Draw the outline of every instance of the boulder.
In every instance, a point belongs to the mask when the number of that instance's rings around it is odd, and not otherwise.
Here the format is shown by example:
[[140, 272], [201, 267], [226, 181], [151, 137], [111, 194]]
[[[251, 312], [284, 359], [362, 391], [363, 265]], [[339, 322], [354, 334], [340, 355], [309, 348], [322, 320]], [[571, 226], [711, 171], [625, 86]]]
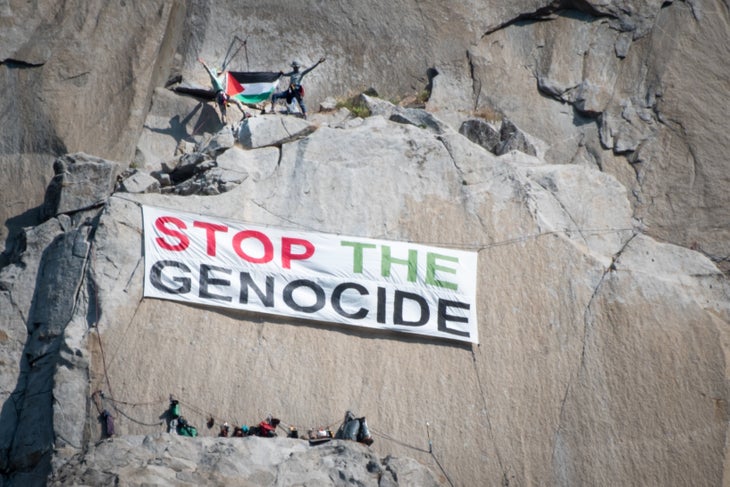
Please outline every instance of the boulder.
[[320, 112], [312, 115], [310, 118], [312, 122], [320, 126], [341, 127], [355, 116], [351, 111], [344, 107], [341, 107], [333, 111], [324, 112]]
[[432, 114], [421, 108], [409, 108], [396, 105], [388, 101], [364, 93], [357, 97], [357, 101], [366, 107], [370, 115], [381, 116], [394, 122], [413, 125], [426, 129], [438, 134], [444, 131], [444, 124], [440, 121]]
[[389, 120], [398, 123], [410, 124], [430, 131], [436, 134], [442, 134], [445, 128], [445, 125], [435, 117], [435, 116], [423, 109], [415, 108], [410, 108], [396, 107], [396, 110], [390, 115]]
[[398, 107], [389, 101], [374, 96], [370, 96], [364, 93], [356, 99], [360, 102], [368, 109], [370, 115], [374, 115], [389, 119]]
[[280, 153], [279, 149], [272, 147], [266, 147], [259, 149], [244, 150], [238, 147], [234, 147], [222, 154], [216, 159], [217, 167], [225, 172], [230, 173], [235, 177], [243, 179], [250, 176], [254, 182], [270, 177], [276, 169], [278, 162]]
[[119, 184], [119, 191], [131, 193], [160, 192], [161, 183], [151, 175], [145, 172], [135, 170], [132, 174], [122, 180]]
[[292, 116], [277, 116], [259, 116], [245, 119], [239, 128], [237, 136], [239, 142], [247, 149], [254, 149], [269, 146], [275, 146], [279, 147], [283, 144], [289, 141], [304, 137], [313, 132], [316, 128], [305, 120]]
[[201, 142], [198, 152], [200, 152], [211, 158], [214, 158], [234, 146], [235, 140], [232, 127], [230, 126], [226, 126], [208, 139]]
[[117, 174], [120, 170], [120, 166], [115, 163], [81, 153], [64, 155], [56, 159], [53, 166], [55, 174], [47, 189], [41, 213], [46, 219], [64, 213], [71, 213], [102, 205], [113, 191]]
[[[13, 438], [30, 428], [34, 435], [10, 441], [7, 460], [16, 480], [48, 470], [52, 455], [56, 473], [83, 463], [80, 483], [121, 477], [164, 483], [172, 473], [197, 484], [231, 475], [268, 482], [271, 471], [216, 455], [229, 443], [213, 443], [215, 450], [200, 450], [197, 443], [166, 443], [153, 435], [163, 432], [168, 393], [180, 398], [187, 419], [200, 427], [202, 445], [218, 442], [203, 427], [212, 417], [240, 421], [240, 411], [274, 411], [289, 424], [327, 424], [342, 414], [336, 404], [352, 404], [366, 415], [376, 440], [369, 450], [378, 454], [351, 478], [364, 484], [393, 472], [381, 457], [395, 455], [434, 465], [431, 454], [408, 446], [426, 442], [422, 422], [428, 421], [443, 474], [462, 484], [541, 478], [547, 483], [594, 484], [606, 476], [628, 484], [633, 479], [659, 478], [663, 484], [680, 475], [715, 480], [722, 477], [725, 427], [691, 387], [670, 388], [670, 377], [689, 377], [715, 397], [724, 398], [724, 352], [719, 342], [710, 340], [719, 325], [730, 321], [727, 292], [722, 276], [708, 259], [686, 249], [658, 245], [634, 224], [626, 188], [613, 177], [587, 165], [548, 165], [541, 158], [513, 150], [498, 157], [448, 128], [440, 134], [372, 115], [347, 128], [324, 127], [281, 146], [246, 150], [234, 147], [217, 156], [219, 165], [179, 183], [201, 197], [127, 193], [110, 197], [99, 219], [61, 215], [55, 226], [64, 232], [42, 249], [38, 274], [47, 276], [30, 301], [57, 302], [63, 309], [32, 306], [27, 322], [44, 324], [31, 332], [23, 354], [37, 368], [25, 374], [18, 388], [26, 393]], [[308, 321], [299, 322], [144, 298], [140, 244], [142, 203], [284, 228], [298, 227], [343, 235], [386, 235], [391, 239], [478, 250], [480, 347], [472, 348]], [[105, 389], [111, 399], [134, 403], [133, 414], [115, 414], [118, 435], [151, 435], [116, 455], [72, 459], [103, 436], [88, 391]], [[276, 467], [279, 476], [321, 471], [335, 459], [317, 457]], [[270, 461], [299, 456], [285, 445], [267, 443], [254, 449]], [[581, 467], [617, 437], [626, 438], [600, 465], [601, 472]], [[668, 431], [683, 460], [674, 468], [669, 460], [664, 435]], [[432, 372], [436, 360], [440, 370], [471, 370], [458, 382]], [[535, 425], [529, 444], [513, 433], [528, 423]], [[175, 459], [149, 462], [145, 448], [161, 451]], [[699, 344], [680, 356], [670, 344], [684, 341]], [[652, 398], [652, 409], [639, 408], [635, 390]], [[96, 325], [87, 351], [80, 345], [91, 324]], [[503, 470], [496, 453], [512, 462], [514, 474]], [[645, 471], [652, 458], [661, 458], [662, 470]], [[364, 369], [367, 383], [363, 392], [353, 392], [347, 384], [362, 384]], [[71, 256], [84, 256], [88, 264], [65, 263]], [[85, 425], [78, 425], [77, 411], [89, 411]], [[90, 270], [86, 281], [79, 281], [78, 266]], [[230, 370], [246, 370], [233, 385]], [[604, 362], [622, 373], [614, 376], [601, 367]], [[508, 139], [520, 130], [506, 123]], [[260, 387], [262, 376], [278, 387]], [[682, 407], [669, 405], [673, 393]], [[490, 408], [475, 407], [489, 398]], [[707, 431], [699, 441], [692, 432]], [[526, 400], [531, 408], [515, 408]], [[53, 417], [51, 434], [45, 425]], [[93, 234], [93, 253], [87, 240]]]
[[333, 111], [337, 109], [337, 101], [332, 97], [327, 97], [320, 103], [320, 107], [319, 111], [324, 112]]
[[513, 150], [519, 151], [529, 155], [535, 156], [537, 153], [535, 146], [528, 141], [528, 136], [516, 126], [512, 121], [504, 119], [500, 129], [500, 142], [495, 148], [495, 154], [501, 155]]
[[459, 129], [459, 133], [463, 135], [473, 142], [481, 146], [492, 153], [496, 153], [496, 149], [500, 141], [500, 132], [484, 119], [470, 119], [463, 122]]

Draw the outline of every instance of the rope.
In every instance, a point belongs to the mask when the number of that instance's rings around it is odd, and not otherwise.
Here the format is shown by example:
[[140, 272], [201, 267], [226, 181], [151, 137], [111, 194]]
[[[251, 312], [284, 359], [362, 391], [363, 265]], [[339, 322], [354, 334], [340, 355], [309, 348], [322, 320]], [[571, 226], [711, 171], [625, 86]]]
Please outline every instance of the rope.
[[[212, 418], [214, 422], [221, 423], [227, 422], [235, 425], [239, 425], [239, 421], [228, 421], [223, 419], [223, 415], [213, 414], [206, 410], [185, 400], [179, 398], [175, 395], [173, 395], [181, 406], [183, 406], [189, 409], [194, 413], [200, 416], [208, 418]], [[279, 425], [276, 427], [280, 428], [288, 434], [292, 425], [293, 424], [280, 420], [279, 421]], [[332, 431], [333, 426], [337, 425], [341, 420], [335, 420], [323, 428]], [[322, 426], [314, 428], [315, 427], [309, 429], [322, 429]], [[299, 432], [303, 430], [295, 426]], [[157, 403], [149, 403], [153, 405]]]
[[166, 399], [162, 399], [155, 401], [144, 402], [138, 403], [134, 403], [125, 401], [117, 400], [110, 398], [110, 402], [135, 407], [142, 406], [146, 406], [158, 404], [166, 402]]
[[[114, 410], [126, 417], [128, 417], [125, 413], [118, 408], [114, 402], [114, 396], [109, 377], [106, 358], [99, 328], [99, 298], [98, 287], [94, 279], [90, 279], [90, 282], [93, 287], [94, 293], [95, 312], [93, 328], [95, 329], [97, 339], [99, 346], [102, 363], [103, 372], [105, 380], [109, 393], [109, 398], [112, 403]], [[90, 270], [93, 271], [92, 263], [95, 262], [95, 247], [92, 242], [90, 265]]]
[[[410, 243], [424, 245], [445, 246], [467, 250], [472, 250], [478, 252], [489, 249], [502, 246], [512, 245], [539, 238], [552, 235], [558, 235], [576, 233], [583, 235], [597, 235], [624, 232], [630, 231], [635, 233], [639, 233], [637, 228], [629, 227], [622, 227], [620, 228], [602, 228], [590, 229], [580, 228], [540, 232], [494, 242], [487, 243], [467, 244], [460, 242], [434, 241], [418, 241], [406, 239], [401, 241], [405, 243]], [[303, 229], [317, 232], [321, 232], [320, 229], [310, 226], [300, 224], [290, 219], [285, 218], [271, 212], [261, 205], [254, 201], [260, 208], [282, 221], [289, 223], [291, 225], [277, 225], [277, 228], [284, 229]], [[143, 203], [116, 194], [113, 196], [142, 207]], [[264, 224], [239, 220], [242, 223], [258, 225], [270, 229], [271, 225]], [[656, 240], [670, 242], [657, 237], [651, 237]], [[340, 233], [333, 233], [333, 235], [343, 235]]]
[[120, 414], [129, 420], [140, 425], [153, 427], [157, 427], [165, 423], [163, 422], [165, 421], [160, 421], [156, 423], [147, 423], [136, 419], [130, 416], [121, 409], [118, 406], [114, 405], [114, 409]]
[[430, 452], [431, 455], [436, 463], [439, 467], [449, 483], [451, 487], [454, 487], [454, 484], [448, 474], [443, 467], [438, 459], [433, 452]]
[[[246, 48], [245, 51], [246, 55], [247, 69], [249, 69], [248, 64], [247, 39], [241, 39], [238, 35], [234, 35], [234, 41], [238, 41], [239, 44], [236, 50], [229, 57], [227, 52], [226, 57], [225, 55], [222, 65], [222, 69], [226, 70], [228, 66], [233, 60], [239, 52], [240, 52], [241, 48]], [[229, 54], [231, 49], [232, 49], [233, 43], [232, 43], [228, 50]]]
[[489, 436], [492, 442], [500, 469], [503, 475], [503, 479], [506, 479], [507, 475], [507, 470], [505, 470], [504, 466], [498, 446], [495, 440], [490, 418], [489, 410], [483, 385], [480, 377], [476, 359], [476, 355], [473, 348], [471, 350], [473, 364], [480, 395], [483, 401], [487, 424]]
[[92, 398], [99, 414], [101, 414], [103, 408], [103, 404], [100, 405], [102, 399], [106, 400], [111, 403], [114, 410], [128, 419], [138, 424], [146, 426], [158, 426], [164, 423], [164, 420], [156, 423], [147, 423], [132, 417], [120, 408], [118, 404], [126, 405], [134, 407], [141, 406], [145, 406], [157, 404], [165, 401], [162, 400], [140, 403], [134, 403], [126, 401], [117, 400], [112, 397], [107, 397], [100, 389], [92, 393]]
[[104, 349], [103, 344], [98, 326], [95, 326], [97, 340], [99, 345], [102, 360], [102, 364], [105, 381], [109, 391], [109, 395], [112, 400], [114, 395], [112, 391], [111, 384], [107, 371], [107, 367]]
[[373, 434], [400, 445], [420, 452], [427, 453], [431, 453], [430, 451], [423, 448], [417, 447], [401, 441], [394, 438], [384, 433], [376, 431], [372, 428], [369, 428], [372, 434]]
[[[130, 416], [119, 407], [118, 404], [133, 404], [114, 399], [114, 395], [109, 377], [106, 356], [100, 331], [98, 326], [99, 322], [99, 298], [98, 287], [93, 279], [90, 280], [94, 290], [95, 312], [95, 320], [93, 326], [96, 331], [96, 335], [99, 346], [102, 363], [104, 377], [109, 393], [108, 399], [111, 403], [114, 410], [131, 421], [144, 426], [158, 426], [164, 423], [163, 421], [156, 423], [147, 423], [136, 419]], [[95, 246], [91, 247], [91, 262], [95, 262]], [[100, 407], [94, 398], [97, 409]]]
[[[496, 247], [516, 244], [550, 235], [568, 234], [575, 232], [587, 235], [593, 235], [637, 230], [633, 228], [617, 228], [613, 229], [589, 229], [557, 230], [537, 233], [490, 243], [472, 245], [459, 243], [437, 242], [417, 242], [426, 245], [446, 245], [459, 248], [471, 249], [479, 252]], [[115, 400], [108, 373], [106, 357], [98, 325], [99, 321], [99, 292], [95, 281], [91, 280], [93, 286], [95, 299], [95, 320], [94, 325], [101, 355], [104, 377], [109, 391], [110, 401], [117, 412], [134, 423], [145, 426], [156, 427], [165, 423], [161, 421], [154, 423], [147, 423], [131, 417], [117, 405], [137, 406], [161, 404], [164, 400], [141, 403], [133, 403], [119, 400]], [[485, 394], [477, 366], [475, 353], [473, 349], [471, 351], [476, 378], [484, 405], [490, 438], [494, 446], [499, 466], [505, 478], [507, 474], [499, 450], [495, 441]], [[372, 433], [385, 439], [410, 449], [430, 454], [452, 487], [453, 483], [443, 466], [433, 451], [429, 434], [429, 450], [414, 446], [396, 439], [389, 435], [371, 429]], [[178, 400], [179, 403], [189, 408], [203, 417], [208, 416], [215, 421], [216, 415], [210, 414], [186, 401]], [[117, 196], [140, 207], [143, 205], [131, 199]], [[328, 431], [339, 422], [335, 420], [327, 427]], [[292, 427], [286, 423], [280, 422], [278, 426], [287, 431], [283, 426]], [[94, 260], [95, 247], [92, 246], [92, 263]], [[94, 401], [98, 410], [99, 405]], [[296, 225], [298, 229], [303, 225]], [[132, 321], [137, 313], [136, 309]]]
[[103, 409], [103, 406], [99, 398], [99, 395], [102, 391], [98, 390], [93, 393], [92, 394], [92, 400], [97, 410], [97, 412], [100, 416]]
[[430, 433], [428, 433], [429, 441], [429, 449], [427, 450], [423, 448], [417, 447], [396, 439], [391, 436], [381, 432], [376, 431], [372, 428], [369, 428], [371, 433], [375, 435], [405, 447], [421, 452], [425, 453], [430, 454], [441, 471], [446, 478], [449, 483], [452, 487], [455, 486], [447, 472], [441, 463], [435, 455], [433, 451], [432, 444], [430, 438]]
[[[124, 329], [122, 333], [122, 341], [126, 337], [129, 332], [129, 329], [134, 321], [143, 301], [143, 298], [139, 300], [134, 312], [132, 316]], [[110, 357], [110, 360], [107, 368], [111, 368], [117, 358], [118, 354], [119, 346], [114, 352], [114, 355]]]
[[202, 409], [198, 408], [190, 403], [187, 402], [180, 399], [175, 396], [176, 399], [180, 404], [185, 406], [192, 410], [193, 412], [197, 413], [202, 416], [209, 416], [213, 417], [215, 416], [207, 412]]
[[[595, 235], [607, 233], [615, 233], [627, 231], [635, 231], [635, 228], [617, 228], [613, 229], [585, 229], [563, 230], [557, 230], [537, 233], [491, 243], [479, 245], [473, 248], [467, 245], [462, 245], [463, 248], [480, 251], [496, 247], [510, 245], [524, 242], [530, 240], [546, 236], [564, 234], [569, 234], [573, 232], [577, 232], [582, 234]], [[441, 244], [435, 242], [426, 244], [439, 245], [446, 245], [454, 247], [458, 247], [461, 245], [453, 243]]]

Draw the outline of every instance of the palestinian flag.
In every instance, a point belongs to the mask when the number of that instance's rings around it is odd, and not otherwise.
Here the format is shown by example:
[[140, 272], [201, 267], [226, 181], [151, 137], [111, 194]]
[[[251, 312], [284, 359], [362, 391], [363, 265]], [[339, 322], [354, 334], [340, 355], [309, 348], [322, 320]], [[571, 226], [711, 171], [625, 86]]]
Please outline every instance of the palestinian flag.
[[244, 104], [255, 104], [268, 99], [276, 88], [280, 77], [279, 73], [269, 72], [234, 72], [228, 71], [226, 74], [226, 92], [229, 96], [234, 97]]

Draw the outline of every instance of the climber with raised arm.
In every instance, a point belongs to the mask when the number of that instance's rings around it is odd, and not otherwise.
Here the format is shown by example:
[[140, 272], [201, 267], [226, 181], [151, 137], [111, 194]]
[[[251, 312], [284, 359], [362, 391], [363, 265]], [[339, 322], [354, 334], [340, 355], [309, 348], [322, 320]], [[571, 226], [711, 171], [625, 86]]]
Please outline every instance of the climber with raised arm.
[[222, 72], [216, 72], [211, 68], [200, 58], [197, 59], [205, 68], [209, 76], [215, 96], [215, 100], [219, 109], [221, 121], [225, 124], [227, 123], [227, 106], [231, 103], [237, 106], [242, 113], [244, 118], [246, 118], [247, 114], [241, 102], [234, 97], [229, 96], [226, 92], [223, 84], [219, 76]]
[[307, 69], [300, 72], [301, 64], [296, 60], [291, 63], [292, 71], [285, 73], [280, 71], [280, 75], [289, 77], [289, 81], [287, 89], [272, 95], [272, 112], [273, 114], [276, 102], [285, 97], [287, 104], [291, 104], [296, 99], [300, 107], [303, 118], [307, 119], [307, 111], [303, 99], [304, 93], [304, 89], [302, 85], [302, 78], [320, 64], [326, 60], [323, 56], [319, 61]]

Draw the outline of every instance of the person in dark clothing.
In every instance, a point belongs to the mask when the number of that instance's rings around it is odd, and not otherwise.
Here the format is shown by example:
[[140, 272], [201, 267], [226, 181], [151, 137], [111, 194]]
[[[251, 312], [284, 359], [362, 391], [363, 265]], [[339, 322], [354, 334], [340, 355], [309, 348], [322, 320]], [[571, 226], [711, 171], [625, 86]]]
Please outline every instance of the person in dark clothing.
[[167, 412], [168, 428], [168, 433], [177, 432], [178, 420], [181, 414], [179, 401], [175, 399], [171, 396], [170, 401], [169, 407]]
[[272, 114], [274, 111], [274, 106], [279, 99], [285, 98], [288, 105], [291, 104], [295, 98], [299, 105], [304, 119], [307, 119], [307, 111], [303, 99], [304, 93], [304, 89], [302, 85], [302, 78], [320, 64], [326, 60], [323, 56], [316, 64], [300, 72], [301, 64], [297, 61], [291, 62], [292, 71], [285, 73], [280, 71], [280, 75], [289, 77], [289, 82], [288, 87], [285, 91], [277, 92], [272, 95]]
[[227, 108], [230, 103], [233, 103], [243, 114], [244, 118], [246, 118], [246, 112], [241, 102], [235, 98], [228, 95], [225, 91], [224, 85], [216, 72], [207, 65], [201, 58], [197, 59], [201, 63], [208, 73], [215, 96], [215, 99], [220, 112], [221, 121], [225, 124], [227, 123]]
[[102, 422], [103, 420], [104, 433], [107, 438], [112, 437], [115, 435], [114, 419], [110, 412], [106, 409], [104, 409], [101, 414]]

